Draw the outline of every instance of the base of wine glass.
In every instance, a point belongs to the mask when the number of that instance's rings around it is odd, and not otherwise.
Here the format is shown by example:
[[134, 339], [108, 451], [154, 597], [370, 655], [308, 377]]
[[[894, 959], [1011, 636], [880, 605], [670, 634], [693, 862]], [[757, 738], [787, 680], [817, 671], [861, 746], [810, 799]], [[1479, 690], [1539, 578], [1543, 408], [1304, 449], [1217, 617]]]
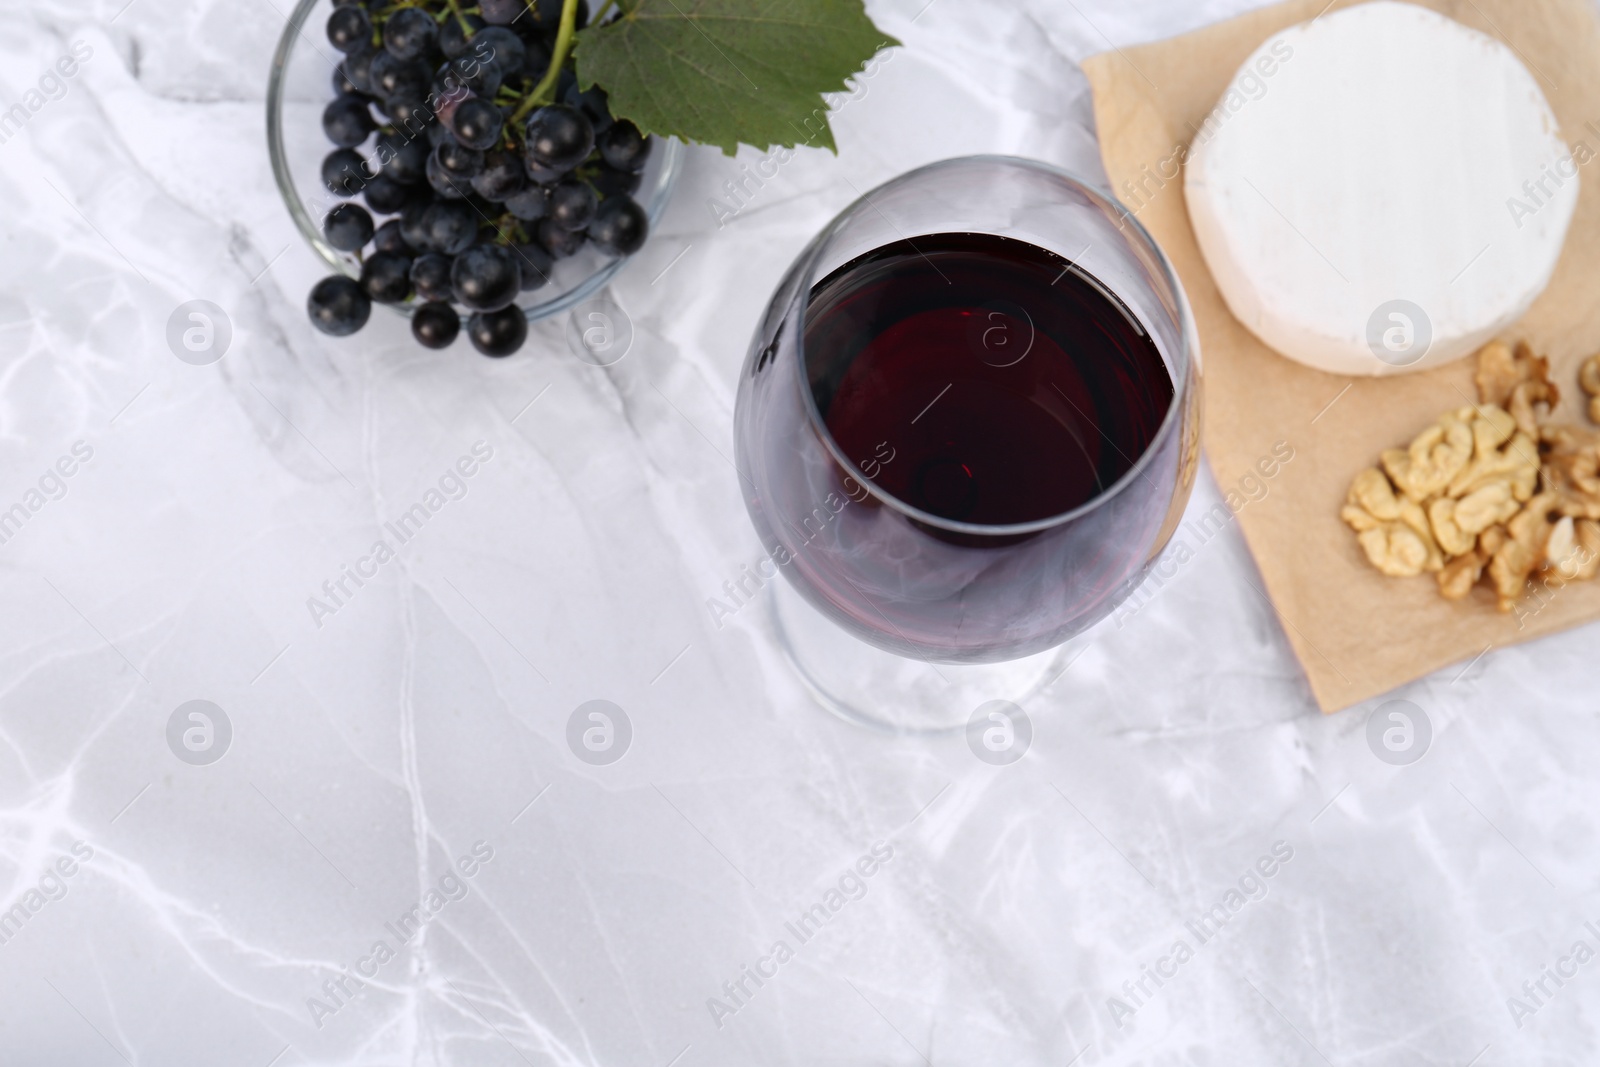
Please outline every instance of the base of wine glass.
[[826, 709], [854, 724], [889, 733], [905, 735], [937, 735], [964, 729], [976, 710], [989, 701], [1006, 700], [1023, 707], [1057, 679], [1071, 661], [1073, 642], [1023, 659], [991, 664], [965, 665], [939, 664], [897, 656], [857, 639], [810, 605], [787, 581], [774, 582], [769, 604], [781, 649], [814, 699]]

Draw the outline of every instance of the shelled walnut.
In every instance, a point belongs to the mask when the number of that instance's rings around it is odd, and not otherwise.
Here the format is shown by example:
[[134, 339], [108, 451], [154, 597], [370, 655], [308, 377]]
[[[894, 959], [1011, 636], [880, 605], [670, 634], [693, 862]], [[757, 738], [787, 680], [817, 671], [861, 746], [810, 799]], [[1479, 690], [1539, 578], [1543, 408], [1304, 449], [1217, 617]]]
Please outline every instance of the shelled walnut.
[[1427, 519], [1420, 505], [1404, 496], [1398, 496], [1382, 472], [1374, 469], [1364, 472], [1352, 485], [1342, 517], [1357, 533], [1358, 539], [1372, 564], [1385, 574], [1400, 577], [1438, 570], [1443, 565], [1443, 558], [1432, 536]]
[[[1361, 472], [1352, 483], [1341, 515], [1375, 569], [1398, 578], [1432, 572], [1445, 599], [1464, 600], [1485, 577], [1494, 589], [1500, 611], [1513, 611], [1535, 578], [1552, 586], [1593, 578], [1600, 570], [1600, 433], [1579, 427], [1544, 423], [1560, 400], [1560, 391], [1548, 378], [1549, 362], [1524, 342], [1512, 348], [1496, 341], [1479, 352], [1476, 380], [1480, 404], [1446, 412], [1405, 448], [1384, 450], [1378, 466]], [[1578, 381], [1590, 400], [1590, 416], [1600, 422], [1600, 355], [1584, 364]]]
[[1480, 351], [1476, 379], [1481, 404], [1497, 406], [1510, 413], [1519, 429], [1530, 437], [1537, 438], [1540, 415], [1535, 406], [1543, 404], [1545, 416], [1559, 403], [1560, 392], [1548, 379], [1549, 359], [1536, 356], [1527, 342], [1519, 342], [1514, 351], [1500, 342], [1493, 342]]
[[1544, 457], [1543, 476], [1546, 487], [1558, 495], [1565, 515], [1600, 521], [1600, 434], [1577, 426], [1551, 426], [1543, 431]]

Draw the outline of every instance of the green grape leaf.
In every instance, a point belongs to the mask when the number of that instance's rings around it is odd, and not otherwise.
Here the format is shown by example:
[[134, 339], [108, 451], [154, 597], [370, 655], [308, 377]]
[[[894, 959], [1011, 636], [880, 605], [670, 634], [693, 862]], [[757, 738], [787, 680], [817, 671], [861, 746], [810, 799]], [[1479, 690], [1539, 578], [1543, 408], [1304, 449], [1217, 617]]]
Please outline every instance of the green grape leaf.
[[866, 15], [862, 0], [620, 0], [620, 17], [579, 33], [575, 47], [580, 88], [599, 85], [607, 92], [612, 113], [632, 121], [643, 131], [717, 146], [731, 156], [741, 142], [757, 147], [811, 145], [837, 152], [822, 93], [846, 91], [846, 82], [879, 50], [900, 43], [880, 32]]

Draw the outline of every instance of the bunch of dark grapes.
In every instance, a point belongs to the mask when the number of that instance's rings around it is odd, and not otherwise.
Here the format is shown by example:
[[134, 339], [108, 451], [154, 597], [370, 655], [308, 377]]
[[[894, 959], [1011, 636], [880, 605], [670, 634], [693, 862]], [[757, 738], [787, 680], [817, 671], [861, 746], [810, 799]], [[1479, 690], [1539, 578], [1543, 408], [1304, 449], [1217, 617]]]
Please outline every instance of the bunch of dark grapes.
[[307, 307], [314, 326], [335, 337], [353, 334], [367, 322], [373, 301], [412, 305], [412, 333], [425, 347], [444, 348], [462, 332], [485, 355], [506, 357], [521, 347], [528, 331], [517, 297], [546, 284], [554, 264], [590, 242], [605, 253], [623, 257], [639, 249], [648, 234], [648, 216], [633, 198], [652, 145], [630, 121], [613, 119], [601, 88], [580, 93], [569, 57], [552, 73], [553, 56], [559, 49], [560, 0], [441, 0], [336, 0], [326, 37], [345, 57], [333, 74], [335, 97], [323, 114], [323, 129], [336, 148], [324, 160], [321, 177], [330, 192], [345, 200], [326, 213], [322, 228], [330, 246], [360, 258], [360, 280], [334, 274], [313, 287]]

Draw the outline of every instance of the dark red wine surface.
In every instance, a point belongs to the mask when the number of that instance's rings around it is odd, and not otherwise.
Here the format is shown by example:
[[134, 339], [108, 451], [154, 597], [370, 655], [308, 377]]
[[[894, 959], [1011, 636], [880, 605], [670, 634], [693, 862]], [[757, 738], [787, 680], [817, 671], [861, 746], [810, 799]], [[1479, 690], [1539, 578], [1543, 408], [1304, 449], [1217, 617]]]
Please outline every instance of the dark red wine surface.
[[980, 234], [951, 233], [922, 236], [880, 247], [840, 267], [812, 288], [804, 341], [808, 380], [826, 428], [860, 473], [897, 500], [940, 518], [981, 525], [1021, 524], [1052, 518], [1092, 500], [1126, 473], [1151, 444], [1173, 399], [1173, 383], [1159, 352], [1132, 314], [1103, 285], [1061, 256], [1019, 240]]

